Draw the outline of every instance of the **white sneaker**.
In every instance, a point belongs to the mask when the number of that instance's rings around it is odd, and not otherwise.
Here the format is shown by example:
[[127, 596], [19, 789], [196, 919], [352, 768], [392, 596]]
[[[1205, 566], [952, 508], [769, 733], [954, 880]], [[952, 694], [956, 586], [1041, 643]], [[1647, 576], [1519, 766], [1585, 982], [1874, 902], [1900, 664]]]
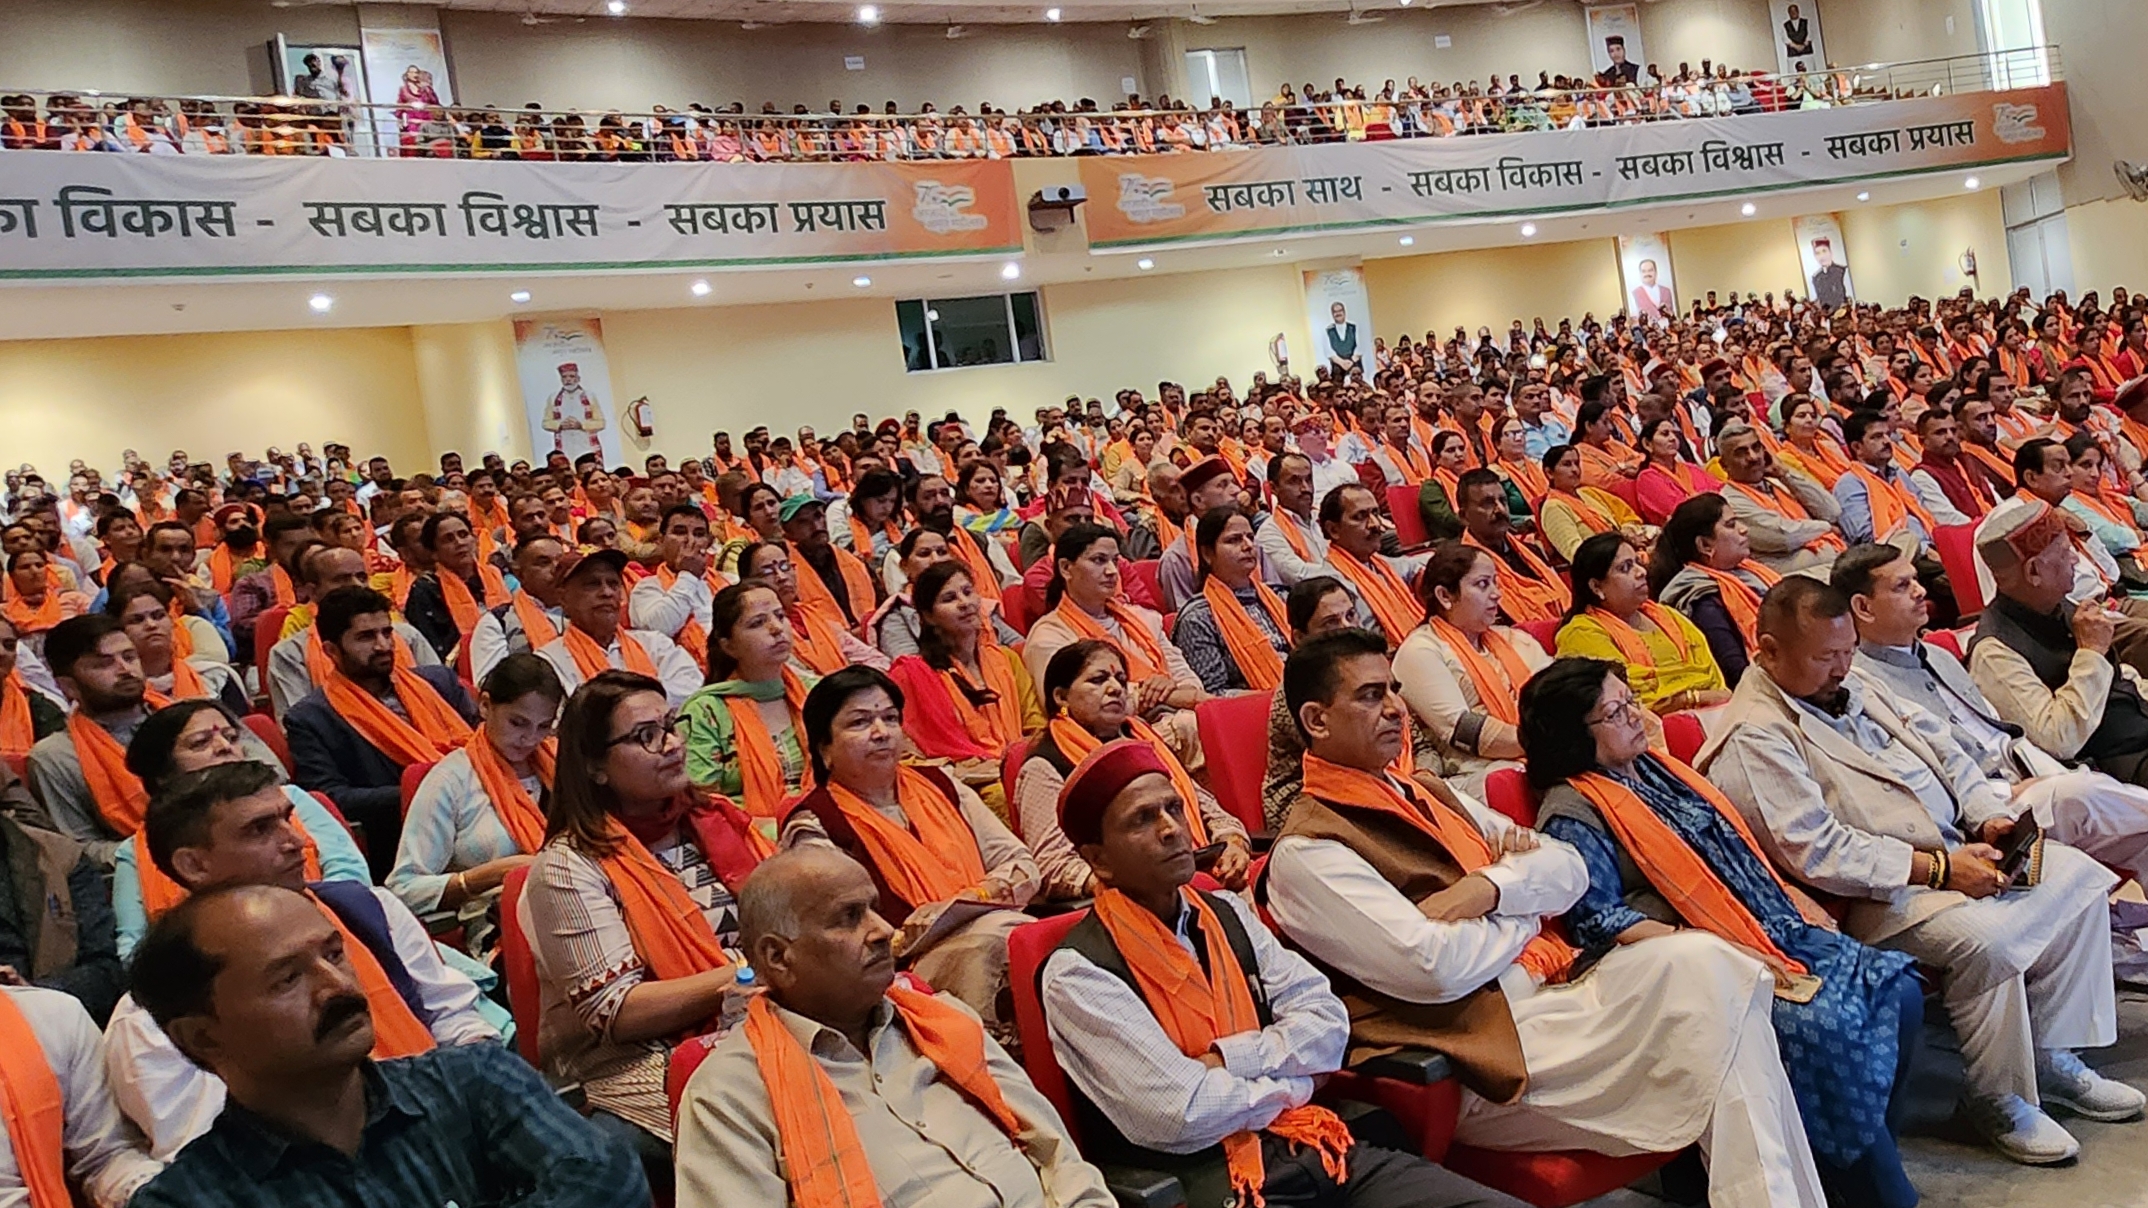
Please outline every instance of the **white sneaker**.
[[2037, 1107], [2014, 1094], [1993, 1098], [1974, 1098], [1963, 1100], [1961, 1116], [2002, 1155], [2016, 1162], [2029, 1165], [2051, 1165], [2074, 1158], [2079, 1153], [2079, 1143], [2074, 1137]]
[[2102, 1077], [2083, 1063], [2071, 1049], [2038, 1050], [2038, 1079], [2040, 1096], [2046, 1104], [2055, 1104], [2085, 1119], [2108, 1122], [2128, 1121], [2140, 1117], [2148, 1103], [2148, 1095], [2129, 1085]]

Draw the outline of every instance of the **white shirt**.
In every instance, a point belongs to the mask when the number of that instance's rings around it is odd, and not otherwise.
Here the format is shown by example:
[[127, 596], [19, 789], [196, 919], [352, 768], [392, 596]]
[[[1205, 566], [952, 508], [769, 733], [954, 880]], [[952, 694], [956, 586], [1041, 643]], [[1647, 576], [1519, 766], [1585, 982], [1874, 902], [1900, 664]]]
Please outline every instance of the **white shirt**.
[[669, 589], [664, 587], [658, 574], [651, 573], [633, 585], [628, 602], [629, 622], [634, 629], [654, 631], [675, 638], [689, 620], [698, 621], [704, 633], [711, 631], [713, 594], [704, 578], [678, 573]]
[[[1499, 888], [1499, 905], [1485, 918], [1452, 922], [1430, 921], [1353, 849], [1339, 842], [1286, 836], [1275, 842], [1268, 870], [1272, 912], [1280, 928], [1312, 956], [1378, 992], [1413, 1003], [1454, 1002], [1506, 974], [1529, 941], [1539, 933], [1543, 918], [1564, 914], [1588, 887], [1588, 871], [1577, 851], [1546, 836], [1535, 851], [1507, 855], [1480, 871]], [[1513, 823], [1465, 797], [1471, 818], [1489, 838], [1513, 829]]]
[[[650, 657], [664, 686], [669, 704], [675, 708], [702, 685], [702, 672], [690, 655], [666, 635], [647, 630], [633, 629], [620, 631], [631, 633]], [[572, 654], [567, 649], [564, 635], [535, 652], [552, 664], [569, 694], [582, 684], [583, 678]], [[619, 641], [616, 635], [606, 651], [608, 664], [614, 669], [626, 669]]]
[[[4, 992], [29, 1025], [59, 1085], [64, 1109], [62, 1143], [69, 1182], [80, 1187], [95, 1208], [121, 1208], [144, 1183], [162, 1171], [163, 1163], [149, 1156], [144, 1138], [118, 1111], [106, 1078], [102, 1040], [93, 1021], [76, 998], [59, 991], [32, 987], [5, 987]], [[12, 1146], [0, 1146], [0, 1208], [25, 1208], [30, 1202]]]
[[[1306, 579], [1335, 573], [1326, 563], [1328, 542], [1315, 520], [1303, 520], [1279, 505], [1271, 512], [1268, 522], [1261, 525], [1256, 534], [1256, 545], [1283, 585], [1290, 586]], [[1301, 558], [1292, 547], [1281, 526], [1286, 524], [1303, 539], [1311, 560]]]
[[1316, 518], [1321, 503], [1331, 491], [1340, 486], [1349, 485], [1363, 485], [1353, 465], [1338, 455], [1332, 455], [1325, 460], [1312, 461], [1314, 490], [1312, 504]]
[[[185, 1056], [130, 994], [119, 1000], [106, 1031], [105, 1068], [121, 1111], [149, 1137], [152, 1156], [167, 1162], [186, 1145], [208, 1131], [225, 1106], [226, 1088], [220, 1079]], [[432, 1034], [441, 1045], [500, 1040], [499, 1033], [474, 1010], [480, 994], [474, 982], [444, 963], [420, 921], [387, 889], [373, 886], [372, 893], [385, 912], [394, 949], [410, 975], [421, 1003], [433, 1015]]]
[[[528, 640], [515, 609], [510, 607], [500, 612], [487, 610], [473, 629], [470, 648], [473, 682], [481, 685], [488, 674], [513, 651], [513, 640], [516, 635], [523, 635], [523, 642], [527, 646]], [[556, 630], [563, 632], [566, 627], [563, 609], [545, 605], [531, 596]]]

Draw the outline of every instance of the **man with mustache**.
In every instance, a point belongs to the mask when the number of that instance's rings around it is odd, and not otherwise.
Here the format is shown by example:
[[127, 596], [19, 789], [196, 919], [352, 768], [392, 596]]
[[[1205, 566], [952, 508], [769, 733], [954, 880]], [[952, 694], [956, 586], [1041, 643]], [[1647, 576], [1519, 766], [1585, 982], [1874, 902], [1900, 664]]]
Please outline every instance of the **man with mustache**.
[[[153, 865], [190, 896], [237, 886], [277, 887], [307, 896], [311, 912], [353, 950], [348, 960], [370, 964], [380, 973], [356, 999], [361, 1016], [370, 1002], [376, 1036], [368, 1051], [380, 1059], [500, 1038], [498, 1031], [477, 1012], [478, 990], [468, 978], [444, 964], [420, 921], [388, 890], [353, 881], [307, 881], [309, 841], [272, 769], [247, 760], [182, 774], [164, 786], [150, 808], [146, 837]], [[226, 1086], [216, 1067], [191, 1060], [157, 1024], [138, 979], [116, 1008], [107, 1031], [107, 1063], [120, 1107], [150, 1140], [152, 1155], [165, 1161], [209, 1129], [226, 1102]], [[317, 1023], [330, 1024], [344, 1011], [324, 1001]], [[136, 949], [137, 961], [151, 942], [147, 935]]]
[[[680, 1204], [782, 1204], [792, 1199], [790, 1180], [823, 1166], [848, 1172], [851, 1191], [875, 1190], [884, 1208], [1042, 1208], [1109, 1208], [1115, 1201], [1097, 1170], [1081, 1159], [1052, 1107], [968, 1009], [895, 982], [894, 927], [874, 909], [880, 892], [867, 868], [826, 844], [803, 844], [766, 859], [745, 881], [739, 897], [742, 948], [766, 991], [690, 1079], [679, 1107], [677, 1165]], [[817, 1107], [834, 1126], [824, 1131], [793, 1124]], [[804, 1101], [777, 1111], [776, 1098]]]
[[154, 924], [136, 955], [133, 990], [152, 1031], [168, 1039], [169, 1059], [218, 1084], [223, 1103], [206, 1131], [131, 1201], [146, 1208], [313, 1205], [353, 1200], [414, 1205], [509, 1203], [531, 1208], [633, 1208], [650, 1204], [650, 1192], [633, 1155], [568, 1109], [528, 1066], [497, 1043], [447, 1044], [397, 1058], [382, 1057], [383, 1040], [395, 1030], [371, 985], [382, 976], [378, 960], [345, 920], [288, 886], [234, 883], [202, 891]]

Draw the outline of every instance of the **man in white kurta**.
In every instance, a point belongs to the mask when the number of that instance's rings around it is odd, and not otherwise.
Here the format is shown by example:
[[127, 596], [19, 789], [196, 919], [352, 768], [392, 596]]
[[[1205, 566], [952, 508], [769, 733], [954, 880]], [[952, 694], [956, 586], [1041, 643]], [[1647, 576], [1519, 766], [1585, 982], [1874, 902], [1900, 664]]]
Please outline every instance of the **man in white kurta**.
[[2040, 1105], [2054, 1101], [2089, 1119], [2122, 1120], [2139, 1116], [2145, 1097], [2088, 1069], [2071, 1051], [2115, 1043], [2116, 1013], [2104, 897], [2117, 878], [2077, 850], [2046, 841], [2037, 885], [2005, 888], [1995, 847], [2024, 807], [1983, 773], [1942, 721], [1850, 667], [1857, 640], [1848, 598], [1832, 586], [1793, 576], [1768, 593], [1759, 620], [1758, 652], [1697, 764], [1741, 810], [1774, 864], [1812, 888], [1850, 900], [1844, 930], [1866, 943], [1911, 953], [1941, 973], [1941, 994], [1960, 1040], [1965, 1061], [1964, 1118], [2005, 1156], [2031, 1165], [2065, 1161], [2079, 1145]]
[[[78, 999], [64, 992], [14, 984], [0, 990], [24, 1021], [58, 1087], [63, 1114], [59, 1135], [61, 1154], [57, 1155], [69, 1183], [80, 1190], [76, 1202], [100, 1208], [119, 1208], [163, 1169], [163, 1163], [148, 1156], [143, 1136], [120, 1115], [106, 1079], [99, 1031]], [[0, 1204], [30, 1204], [29, 1193], [22, 1174], [23, 1160], [11, 1144], [0, 1147]]]
[[[1823, 1204], [1823, 1193], [1770, 1025], [1773, 980], [1758, 962], [1705, 933], [1691, 930], [1616, 948], [1584, 976], [1565, 984], [1542, 984], [1519, 960], [1547, 919], [1565, 913], [1587, 888], [1587, 868], [1572, 847], [1522, 831], [1474, 801], [1458, 802], [1496, 857], [1461, 883], [1489, 882], [1491, 906], [1451, 912], [1433, 896], [1415, 903], [1374, 867], [1376, 858], [1337, 840], [1293, 832], [1327, 799], [1302, 794], [1272, 851], [1264, 888], [1280, 929], [1314, 960], [1380, 996], [1412, 1004], [1452, 1004], [1492, 986], [1517, 1030], [1527, 1080], [1519, 1094], [1504, 1104], [1465, 1090], [1455, 1139], [1470, 1146], [1514, 1150], [1582, 1149], [1610, 1155], [1671, 1152], [1698, 1143], [1709, 1163], [1710, 1200], [1715, 1206]], [[1394, 690], [1380, 635], [1352, 629], [1309, 640], [1292, 654], [1283, 686], [1306, 748], [1309, 778], [1316, 759], [1382, 776], [1401, 746], [1406, 705]], [[1420, 847], [1446, 858], [1428, 838]]]

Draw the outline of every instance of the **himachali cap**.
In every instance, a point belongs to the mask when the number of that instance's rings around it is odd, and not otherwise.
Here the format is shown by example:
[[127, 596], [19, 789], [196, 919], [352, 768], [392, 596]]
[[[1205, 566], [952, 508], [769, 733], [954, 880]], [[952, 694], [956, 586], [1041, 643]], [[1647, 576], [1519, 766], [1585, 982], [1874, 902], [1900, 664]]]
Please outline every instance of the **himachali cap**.
[[1062, 831], [1073, 845], [1100, 843], [1103, 814], [1118, 793], [1144, 774], [1170, 775], [1160, 756], [1149, 742], [1137, 739], [1119, 739], [1105, 744], [1083, 759], [1067, 776], [1058, 800], [1058, 815]]
[[1181, 485], [1190, 494], [1220, 476], [1230, 475], [1229, 465], [1219, 456], [1211, 456], [1196, 462], [1181, 474]]
[[1995, 568], [2016, 565], [2030, 561], [2043, 552], [2053, 541], [2066, 539], [2072, 528], [2069, 514], [2038, 499], [2033, 505], [2001, 516], [1996, 523], [1987, 523], [1977, 543], [1977, 551]]
[[2113, 401], [2113, 406], [2122, 413], [2129, 412], [2137, 407], [2148, 404], [2148, 373], [2121, 384]]
[[1703, 378], [1711, 376], [1720, 370], [1728, 370], [1733, 368], [1726, 359], [1718, 357], [1710, 360], [1701, 367], [1700, 373]]
[[578, 364], [573, 362], [564, 362], [557, 365], [557, 370], [562, 373], [571, 372], [579, 373]]
[[1047, 513], [1057, 513], [1076, 507], [1094, 508], [1094, 501], [1090, 491], [1084, 487], [1076, 485], [1063, 485], [1052, 490], [1048, 496], [1046, 508]]

